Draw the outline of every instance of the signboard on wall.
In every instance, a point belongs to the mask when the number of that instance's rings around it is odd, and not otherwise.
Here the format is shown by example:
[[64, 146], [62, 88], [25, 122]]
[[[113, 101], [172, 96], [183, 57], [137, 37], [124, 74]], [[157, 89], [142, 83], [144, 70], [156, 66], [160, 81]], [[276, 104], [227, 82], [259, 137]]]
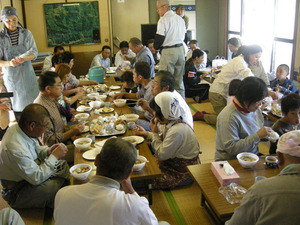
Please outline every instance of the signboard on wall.
[[98, 2], [80, 2], [76, 3], [66, 3], [48, 4], [44, 4], [45, 21], [46, 25], [47, 41], [48, 46], [51, 47], [59, 45], [74, 45], [92, 43], [100, 43], [101, 40], [100, 35], [100, 26], [99, 17]]

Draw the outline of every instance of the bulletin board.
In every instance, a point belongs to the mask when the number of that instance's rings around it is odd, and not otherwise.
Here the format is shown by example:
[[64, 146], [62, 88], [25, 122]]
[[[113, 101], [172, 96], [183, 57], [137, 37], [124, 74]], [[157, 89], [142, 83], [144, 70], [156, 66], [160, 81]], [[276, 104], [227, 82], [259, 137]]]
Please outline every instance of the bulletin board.
[[95, 2], [84, 2], [64, 3], [48, 4], [44, 4], [45, 21], [46, 25], [47, 43], [49, 47], [60, 45], [66, 46], [69, 45], [73, 45], [93, 43], [101, 43], [100, 32], [100, 26], [99, 15], [98, 2], [94, 1]]

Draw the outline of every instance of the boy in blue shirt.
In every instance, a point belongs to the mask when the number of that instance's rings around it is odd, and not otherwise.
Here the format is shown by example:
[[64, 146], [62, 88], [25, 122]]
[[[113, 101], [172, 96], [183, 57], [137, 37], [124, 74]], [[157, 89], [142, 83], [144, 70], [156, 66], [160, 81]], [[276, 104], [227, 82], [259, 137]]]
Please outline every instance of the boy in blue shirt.
[[297, 88], [295, 84], [289, 79], [287, 77], [289, 74], [289, 66], [285, 64], [282, 64], [278, 66], [276, 72], [276, 79], [270, 82], [270, 87], [274, 90], [272, 91], [277, 91], [283, 94], [284, 96], [289, 94], [291, 93], [295, 93], [297, 90]]

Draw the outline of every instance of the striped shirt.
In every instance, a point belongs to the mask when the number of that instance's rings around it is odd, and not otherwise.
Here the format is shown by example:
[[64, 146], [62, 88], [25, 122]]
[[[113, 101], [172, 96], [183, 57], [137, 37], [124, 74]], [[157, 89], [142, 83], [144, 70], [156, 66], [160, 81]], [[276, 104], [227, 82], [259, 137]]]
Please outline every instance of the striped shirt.
[[19, 29], [16, 30], [11, 32], [8, 32], [9, 36], [10, 37], [12, 46], [14, 46], [18, 45], [19, 33]]

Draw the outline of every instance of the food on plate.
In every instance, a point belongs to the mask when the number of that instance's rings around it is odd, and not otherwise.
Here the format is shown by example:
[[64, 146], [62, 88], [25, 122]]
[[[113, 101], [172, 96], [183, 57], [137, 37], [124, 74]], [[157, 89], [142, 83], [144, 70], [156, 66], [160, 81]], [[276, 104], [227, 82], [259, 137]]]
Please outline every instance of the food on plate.
[[123, 124], [119, 124], [115, 126], [116, 130], [120, 131], [123, 130], [124, 126]]
[[89, 171], [89, 167], [78, 167], [77, 169], [73, 170], [73, 173], [81, 174]]
[[95, 134], [101, 134], [103, 130], [103, 126], [98, 124], [92, 124], [90, 127], [90, 131]]
[[135, 162], [135, 164], [139, 164], [144, 162], [142, 161], [137, 159]]
[[274, 104], [271, 110], [272, 114], [280, 116], [282, 116], [281, 107], [279, 104]]
[[124, 120], [120, 119], [119, 119], [115, 121], [114, 124], [116, 126], [120, 124], [124, 124], [125, 125], [126, 124]]
[[256, 159], [253, 158], [248, 156], [243, 156], [239, 158], [244, 161], [251, 162], [255, 161]]
[[112, 110], [112, 108], [108, 107], [103, 107], [103, 112], [111, 112]]
[[81, 141], [77, 142], [78, 145], [82, 145], [89, 144], [89, 141]]

